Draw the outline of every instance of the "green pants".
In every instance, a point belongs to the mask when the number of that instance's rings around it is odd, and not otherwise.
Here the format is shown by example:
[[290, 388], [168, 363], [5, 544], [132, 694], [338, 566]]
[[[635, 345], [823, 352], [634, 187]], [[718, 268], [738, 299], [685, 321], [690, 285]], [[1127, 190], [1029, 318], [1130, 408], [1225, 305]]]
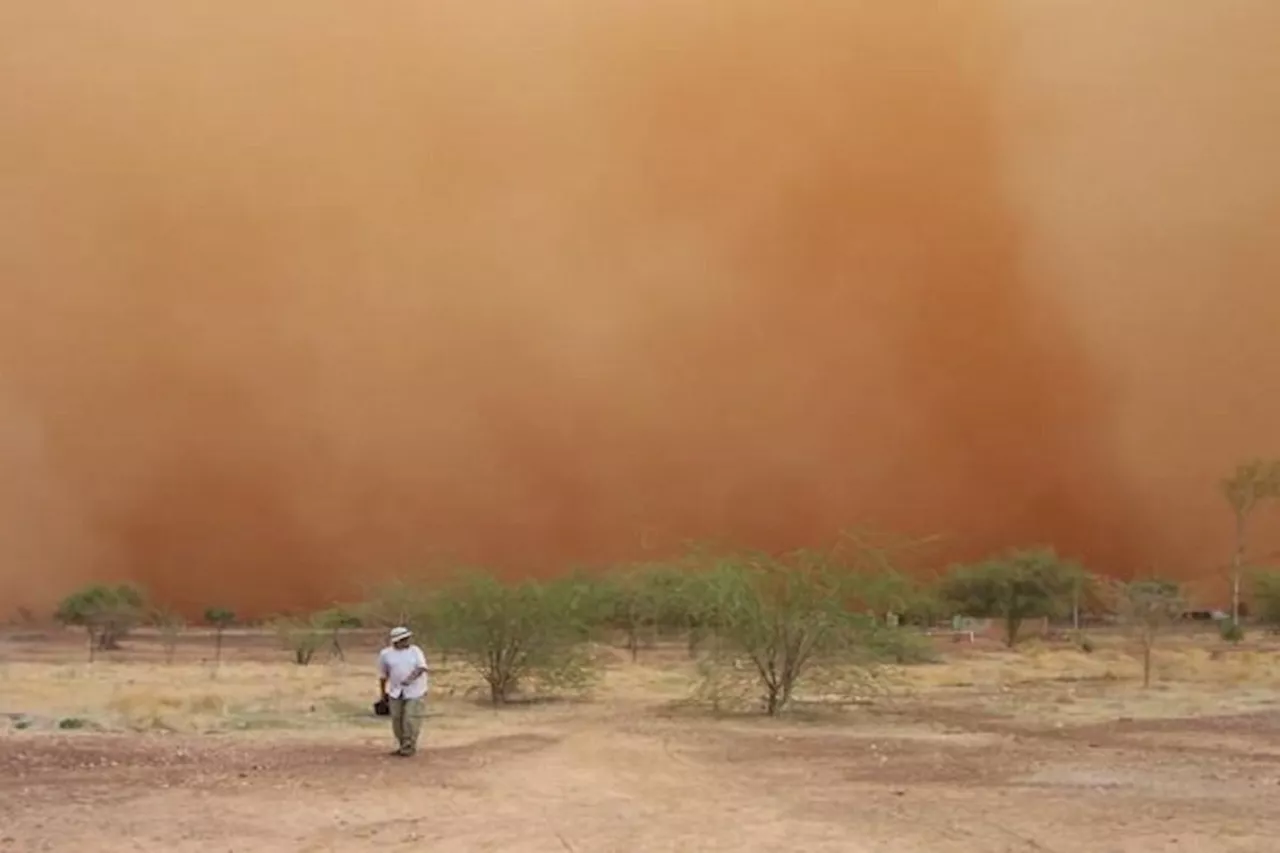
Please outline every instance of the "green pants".
[[389, 698], [390, 711], [393, 733], [400, 751], [408, 754], [416, 751], [424, 712], [424, 703], [422, 698], [413, 699]]

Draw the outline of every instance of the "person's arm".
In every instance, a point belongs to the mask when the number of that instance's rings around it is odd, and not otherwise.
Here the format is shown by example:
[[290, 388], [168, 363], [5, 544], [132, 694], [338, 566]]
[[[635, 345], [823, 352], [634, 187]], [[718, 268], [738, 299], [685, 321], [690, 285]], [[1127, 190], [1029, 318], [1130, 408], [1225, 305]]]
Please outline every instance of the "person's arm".
[[404, 680], [404, 684], [412, 683], [425, 674], [429, 672], [425, 656], [421, 649], [415, 647], [418, 660], [418, 664]]
[[379, 695], [383, 697], [387, 697], [387, 684], [389, 673], [385, 658], [385, 656], [380, 653], [378, 660], [379, 680]]

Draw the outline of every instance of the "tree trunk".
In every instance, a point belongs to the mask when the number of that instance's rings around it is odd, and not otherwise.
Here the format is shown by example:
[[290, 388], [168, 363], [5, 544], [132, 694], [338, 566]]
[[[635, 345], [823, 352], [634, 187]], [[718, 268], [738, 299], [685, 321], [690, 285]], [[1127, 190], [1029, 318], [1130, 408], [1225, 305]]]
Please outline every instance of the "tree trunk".
[[1237, 511], [1236, 516], [1236, 539], [1232, 565], [1231, 590], [1231, 614], [1232, 624], [1238, 626], [1240, 622], [1240, 610], [1241, 584], [1246, 548], [1247, 519], [1245, 512]]
[[1015, 647], [1022, 622], [1022, 617], [1010, 615], [1006, 617], [1006, 636], [1005, 638], [1007, 647], [1011, 649]]
[[1073, 629], [1078, 639], [1080, 631], [1080, 596], [1081, 592], [1079, 583], [1077, 583], [1073, 590], [1072, 617]]
[[777, 685], [767, 684], [766, 707], [767, 715], [771, 717], [777, 716], [780, 709], [779, 694], [779, 689]]

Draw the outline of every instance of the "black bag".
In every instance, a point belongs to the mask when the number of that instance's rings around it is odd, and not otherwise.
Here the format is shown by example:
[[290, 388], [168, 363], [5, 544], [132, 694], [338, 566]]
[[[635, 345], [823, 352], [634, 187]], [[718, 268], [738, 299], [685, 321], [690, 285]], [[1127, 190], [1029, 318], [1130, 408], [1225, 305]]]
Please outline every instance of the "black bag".
[[385, 717], [390, 715], [390, 706], [388, 698], [384, 696], [373, 704], [373, 711], [376, 716]]

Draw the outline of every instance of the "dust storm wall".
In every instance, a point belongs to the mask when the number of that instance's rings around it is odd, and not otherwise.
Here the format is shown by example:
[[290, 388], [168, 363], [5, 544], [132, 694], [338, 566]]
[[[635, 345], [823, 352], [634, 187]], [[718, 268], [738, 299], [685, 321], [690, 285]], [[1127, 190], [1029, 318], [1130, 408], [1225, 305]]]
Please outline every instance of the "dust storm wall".
[[[247, 610], [310, 605], [355, 592], [363, 580], [449, 557], [538, 574], [706, 536], [780, 548], [860, 522], [948, 536], [956, 554], [1012, 543], [1050, 541], [1121, 574], [1157, 562], [1187, 575], [1217, 560], [1223, 526], [1213, 517], [1213, 478], [1239, 455], [1267, 451], [1277, 371], [1264, 335], [1280, 314], [1274, 287], [1278, 256], [1261, 223], [1275, 220], [1274, 120], [1260, 41], [1267, 3], [1160, 4], [1162, 28], [1131, 12], [1087, 21], [1080, 4], [811, 2], [586, 2], [396, 4], [376, 12], [332, 0], [244, 6], [62, 0], [1, 10], [0, 196], [0, 595], [39, 606], [88, 577], [133, 577], [181, 606], [225, 600]], [[1172, 131], [1183, 160], [1146, 157], [1143, 140]], [[1201, 93], [1189, 101], [1157, 83], [1176, 71]], [[1170, 188], [1166, 182], [1198, 166], [1224, 176]], [[1205, 309], [1230, 328], [1204, 335]], [[1132, 109], [1155, 94], [1145, 125]]]

